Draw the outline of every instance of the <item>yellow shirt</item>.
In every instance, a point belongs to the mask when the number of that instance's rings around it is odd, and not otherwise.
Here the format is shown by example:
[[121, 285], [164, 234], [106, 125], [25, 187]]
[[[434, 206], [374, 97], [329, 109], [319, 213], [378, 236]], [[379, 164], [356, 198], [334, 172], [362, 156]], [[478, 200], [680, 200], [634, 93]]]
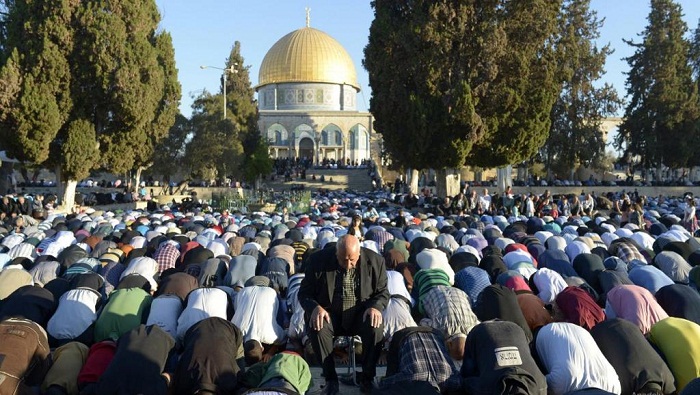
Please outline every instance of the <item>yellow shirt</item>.
[[678, 392], [682, 391], [685, 386], [696, 377], [700, 377], [700, 325], [684, 319], [673, 317], [669, 317], [658, 322], [652, 327], [649, 336], [650, 340], [662, 351], [676, 381], [676, 385]]

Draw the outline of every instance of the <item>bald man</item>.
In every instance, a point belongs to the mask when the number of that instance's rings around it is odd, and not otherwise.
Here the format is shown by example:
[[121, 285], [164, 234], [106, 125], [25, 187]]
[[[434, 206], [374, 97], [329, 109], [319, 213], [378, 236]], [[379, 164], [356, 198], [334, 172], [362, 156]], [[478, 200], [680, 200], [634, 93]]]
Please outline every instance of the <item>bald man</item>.
[[361, 393], [371, 393], [383, 335], [382, 313], [388, 302], [389, 296], [385, 263], [383, 257], [368, 249], [361, 248], [359, 240], [355, 236], [345, 235], [339, 239], [335, 246], [323, 249], [311, 255], [308, 260], [306, 272], [298, 293], [298, 299], [305, 312], [308, 336], [315, 353], [321, 362], [326, 383], [323, 393], [327, 395], [337, 394], [339, 390], [338, 379], [332, 352], [334, 336], [348, 336], [359, 335], [362, 339], [364, 354], [362, 376], [359, 381]]

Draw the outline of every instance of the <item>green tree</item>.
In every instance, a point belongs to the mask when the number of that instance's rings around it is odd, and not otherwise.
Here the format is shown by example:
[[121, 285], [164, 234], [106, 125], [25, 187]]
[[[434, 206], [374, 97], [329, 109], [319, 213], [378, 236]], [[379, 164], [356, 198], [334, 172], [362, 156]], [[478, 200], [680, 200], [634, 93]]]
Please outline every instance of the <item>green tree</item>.
[[151, 154], [152, 145], [167, 132], [174, 121], [180, 95], [171, 40], [168, 34], [158, 28], [160, 17], [154, 0], [135, 0], [114, 2], [95, 0], [78, 2], [65, 0], [50, 1], [4, 0], [1, 7], [5, 12], [0, 16], [3, 28], [0, 61], [0, 134], [10, 152], [20, 160], [57, 167], [59, 176], [65, 176], [63, 204], [68, 207], [72, 206], [77, 178], [94, 167], [118, 173], [125, 173]]
[[551, 112], [552, 122], [549, 137], [541, 150], [548, 168], [553, 169], [562, 177], [570, 178], [578, 165], [588, 166], [605, 155], [605, 143], [601, 127], [603, 118], [614, 114], [621, 107], [621, 102], [612, 86], [608, 84], [598, 87], [594, 85], [603, 75], [606, 58], [613, 52], [609, 45], [598, 48], [595, 43], [600, 38], [599, 30], [603, 24], [603, 20], [598, 19], [596, 12], [590, 10], [590, 0], [565, 0], [560, 18], [561, 34], [557, 41], [557, 50], [559, 69], [558, 74], [561, 78], [562, 90]]
[[390, 1], [377, 0], [372, 2], [375, 18], [370, 29], [369, 43], [365, 49], [364, 67], [368, 70], [373, 94], [369, 107], [375, 118], [375, 129], [382, 133], [385, 147], [393, 162], [416, 169], [431, 168], [440, 169], [461, 167], [467, 162], [480, 166], [495, 166], [518, 162], [531, 156], [545, 140], [549, 126], [549, 113], [558, 91], [554, 69], [555, 59], [550, 42], [557, 30], [556, 21], [560, 1], [543, 0], [466, 2], [415, 0]]
[[246, 158], [243, 165], [244, 169], [243, 175], [245, 181], [254, 186], [254, 190], [257, 191], [260, 187], [260, 182], [261, 176], [268, 175], [272, 172], [273, 164], [269, 154], [269, 148], [267, 143], [260, 134], [257, 134], [257, 138], [250, 138], [255, 142], [247, 141], [247, 144], [251, 144], [253, 147], [252, 153], [246, 154]]
[[615, 145], [619, 149], [624, 148], [626, 157], [639, 156], [646, 167], [658, 166], [657, 177], [661, 176], [660, 166], [665, 165], [674, 168], [687, 166], [696, 148], [690, 144], [678, 143], [697, 141], [698, 96], [697, 85], [693, 83], [690, 61], [690, 43], [685, 37], [688, 29], [682, 18], [681, 6], [670, 0], [652, 0], [647, 26], [640, 36], [642, 42], [625, 41], [636, 49], [634, 54], [626, 59], [631, 68], [626, 81], [628, 99], [628, 103]]
[[558, 18], [562, 1], [529, 0], [498, 2], [495, 22], [503, 26], [506, 50], [499, 56], [494, 78], [479, 103], [477, 110], [487, 127], [484, 138], [478, 141], [468, 157], [468, 163], [483, 167], [497, 167], [524, 161], [534, 155], [547, 139], [551, 122], [550, 114], [560, 89], [560, 82], [556, 73], [558, 60], [554, 43], [559, 33]]
[[[693, 77], [699, 93], [700, 91], [700, 21], [697, 28], [694, 31], [691, 43], [691, 63], [693, 71]], [[700, 146], [700, 133], [696, 133], [690, 141], [688, 145], [691, 147], [696, 147]], [[690, 166], [700, 166], [700, 156], [692, 154], [687, 165]], [[696, 128], [700, 128], [700, 118], [696, 123]], [[698, 100], [700, 100], [700, 93], [698, 96]]]
[[164, 183], [170, 183], [172, 176], [176, 174], [184, 163], [185, 146], [187, 138], [191, 131], [190, 122], [184, 115], [178, 113], [174, 124], [169, 130], [167, 136], [160, 141], [154, 149], [153, 162], [153, 166], [148, 170], [152, 174], [163, 176]]
[[205, 91], [194, 100], [192, 107], [193, 111], [190, 121], [193, 137], [187, 145], [185, 158], [187, 166], [190, 170], [192, 177], [207, 180], [224, 179], [238, 174], [243, 157], [243, 149], [238, 133], [233, 122], [228, 119], [223, 120], [223, 96], [219, 94], [214, 95]]
[[[220, 92], [213, 95], [205, 91], [193, 103], [193, 114], [191, 118], [193, 137], [187, 148], [187, 159], [193, 176], [206, 179], [244, 178], [244, 162], [257, 148], [256, 138], [259, 134], [257, 125], [258, 117], [257, 107], [254, 100], [254, 91], [251, 86], [249, 71], [249, 66], [244, 66], [244, 60], [240, 51], [240, 43], [236, 41], [224, 66], [226, 70], [235, 70], [227, 73], [226, 86], [226, 119], [223, 119], [223, 84]], [[253, 144], [245, 144], [248, 140]]]
[[256, 188], [261, 176], [269, 175], [272, 170], [273, 162], [269, 155], [267, 142], [263, 139], [258, 126], [259, 115], [250, 78], [250, 66], [238, 67], [245, 63], [240, 51], [240, 43], [236, 40], [227, 60], [227, 67], [233, 67], [236, 71], [235, 75], [227, 81], [227, 101], [229, 110], [235, 115], [234, 122], [238, 125], [239, 135], [243, 148], [244, 156], [242, 164], [242, 179], [251, 184], [256, 184]]

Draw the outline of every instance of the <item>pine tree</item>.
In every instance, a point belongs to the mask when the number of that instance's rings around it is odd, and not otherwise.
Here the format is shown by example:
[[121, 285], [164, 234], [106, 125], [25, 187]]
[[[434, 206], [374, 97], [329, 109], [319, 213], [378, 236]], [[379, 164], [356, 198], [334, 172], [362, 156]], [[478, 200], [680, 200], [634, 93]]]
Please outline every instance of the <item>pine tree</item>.
[[605, 142], [600, 128], [604, 117], [612, 115], [620, 108], [621, 102], [612, 86], [606, 84], [599, 88], [594, 85], [603, 75], [606, 58], [613, 52], [609, 44], [599, 49], [595, 43], [600, 37], [599, 30], [604, 24], [590, 8], [590, 0], [566, 0], [560, 17], [561, 35], [557, 41], [557, 53], [562, 90], [551, 112], [552, 123], [548, 140], [541, 150], [549, 169], [552, 168], [563, 177], [569, 177], [577, 165], [588, 166], [605, 156]]
[[194, 135], [187, 147], [187, 160], [193, 176], [207, 179], [244, 178], [246, 162], [257, 149], [257, 139], [260, 134], [257, 126], [258, 114], [250, 79], [249, 66], [244, 66], [244, 60], [240, 51], [240, 43], [236, 41], [223, 68], [234, 72], [227, 71], [226, 88], [226, 120], [223, 119], [223, 77], [221, 91], [215, 95], [205, 92], [195, 100], [191, 121]]
[[[697, 141], [698, 95], [697, 86], [693, 82], [690, 61], [690, 43], [685, 37], [688, 29], [682, 18], [681, 6], [670, 0], [652, 0], [647, 26], [641, 34], [641, 42], [625, 41], [636, 49], [635, 53], [626, 59], [631, 68], [626, 81], [628, 100], [623, 122], [619, 129], [619, 134], [615, 143], [618, 148], [624, 148], [628, 157], [639, 156], [646, 167], [665, 165], [674, 168], [687, 166], [695, 148], [691, 145], [682, 142]], [[662, 175], [657, 170], [657, 178]]]

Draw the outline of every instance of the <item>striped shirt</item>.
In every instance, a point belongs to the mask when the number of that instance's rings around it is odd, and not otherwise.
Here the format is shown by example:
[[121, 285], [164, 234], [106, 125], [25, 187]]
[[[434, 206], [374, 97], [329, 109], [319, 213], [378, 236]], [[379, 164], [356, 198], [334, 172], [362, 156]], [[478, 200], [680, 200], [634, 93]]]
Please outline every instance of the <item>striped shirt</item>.
[[414, 299], [418, 300], [420, 313], [424, 315], [423, 302], [422, 300], [425, 294], [432, 288], [439, 285], [450, 286], [448, 275], [441, 269], [423, 269], [418, 271], [414, 277], [412, 290]]

